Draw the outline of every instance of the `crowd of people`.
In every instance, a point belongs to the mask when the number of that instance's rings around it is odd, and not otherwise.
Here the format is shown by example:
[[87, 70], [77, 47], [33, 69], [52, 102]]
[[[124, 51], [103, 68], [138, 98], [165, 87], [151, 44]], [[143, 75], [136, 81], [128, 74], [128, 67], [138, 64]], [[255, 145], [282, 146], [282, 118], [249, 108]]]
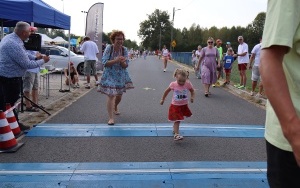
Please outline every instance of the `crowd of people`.
[[[230, 74], [236, 57], [240, 78], [240, 82], [234, 86], [240, 89], [245, 89], [247, 81], [246, 69], [252, 69], [252, 86], [250, 95], [254, 95], [259, 79], [263, 79], [259, 86], [259, 96], [264, 88], [267, 98], [265, 132], [267, 159], [267, 174], [268, 182], [271, 188], [300, 187], [300, 106], [299, 101], [300, 85], [299, 66], [300, 56], [299, 50], [300, 32], [300, 16], [299, 11], [300, 1], [294, 0], [288, 1], [278, 0], [268, 2], [267, 14], [262, 39], [252, 50], [250, 59], [248, 46], [242, 35], [237, 37], [239, 44], [236, 54], [232, 48], [230, 42], [226, 42], [226, 53], [223, 53], [222, 40], [215, 40], [211, 37], [207, 38], [207, 43], [205, 47], [198, 46], [197, 50], [193, 51], [193, 60], [197, 77], [201, 77], [206, 97], [211, 96], [210, 87], [217, 84], [224, 70], [225, 76], [225, 84], [230, 83]], [[6, 35], [0, 43], [0, 102], [1, 110], [5, 111], [6, 103], [14, 105], [20, 96], [22, 82], [24, 75], [28, 74], [28, 82], [24, 86], [24, 92], [33, 94], [36, 87], [35, 82], [36, 72], [30, 73], [30, 69], [37, 69], [49, 60], [48, 55], [26, 51], [23, 41], [27, 40], [29, 36], [34, 30], [27, 22], [18, 22], [13, 33]], [[127, 69], [129, 65], [128, 49], [123, 46], [125, 38], [124, 32], [115, 30], [110, 35], [111, 45], [106, 45], [103, 55], [102, 62], [105, 68], [96, 90], [107, 96], [108, 125], [115, 125], [114, 116], [121, 113], [118, 109], [123, 94], [129, 89], [134, 88], [133, 84]], [[163, 94], [160, 104], [163, 105], [166, 98], [170, 91], [173, 91], [172, 101], [169, 110], [168, 119], [174, 122], [173, 126], [174, 140], [182, 140], [183, 136], [179, 132], [180, 122], [186, 117], [190, 117], [192, 113], [188, 106], [188, 95], [190, 91], [190, 103], [194, 102], [195, 92], [193, 86], [189, 80], [189, 72], [183, 69], [176, 69], [174, 73], [175, 82], [171, 82]], [[86, 60], [85, 69], [87, 76], [94, 75], [97, 81], [94, 70], [95, 66], [96, 56], [99, 51], [87, 36], [81, 48]], [[76, 73], [71, 67], [73, 63], [69, 63], [66, 74], [66, 84], [77, 84]], [[163, 71], [166, 72], [170, 52], [164, 46], [161, 52], [163, 59]], [[14, 109], [15, 116], [22, 131], [31, 128], [19, 122], [18, 116]], [[86, 88], [90, 88], [89, 77]], [[32, 109], [29, 103], [28, 108]]]
[[[256, 45], [251, 52], [251, 56], [249, 60], [248, 44], [244, 42], [243, 36], [238, 36], [238, 40], [239, 44], [237, 52], [235, 53], [232, 47], [230, 42], [226, 42], [226, 51], [223, 52], [222, 43], [221, 39], [214, 40], [211, 36], [207, 40], [207, 46], [203, 47], [199, 45], [196, 50], [192, 50], [192, 55], [191, 59], [193, 68], [194, 66], [195, 75], [198, 79], [202, 79], [202, 83], [204, 87], [205, 91], [204, 95], [207, 97], [211, 94], [210, 87], [220, 86], [220, 79], [224, 78], [223, 82], [223, 86], [230, 84], [232, 66], [234, 66], [234, 62], [237, 61], [237, 67], [239, 72], [240, 82], [233, 86], [239, 89], [246, 89], [247, 77], [246, 72], [248, 69], [252, 71], [252, 77], [251, 75], [252, 85], [250, 95], [254, 96], [258, 82], [259, 82], [259, 90], [255, 97], [263, 98], [263, 85], [261, 79], [259, 70], [260, 58], [261, 43]], [[164, 61], [164, 65], [166, 64]]]

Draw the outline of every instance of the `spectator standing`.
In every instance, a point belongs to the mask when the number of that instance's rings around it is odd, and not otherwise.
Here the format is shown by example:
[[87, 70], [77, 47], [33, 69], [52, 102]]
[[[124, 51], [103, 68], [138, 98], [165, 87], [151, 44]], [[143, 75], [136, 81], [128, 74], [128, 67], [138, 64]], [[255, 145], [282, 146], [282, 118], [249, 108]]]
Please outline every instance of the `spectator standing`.
[[[200, 45], [198, 45], [197, 49], [195, 53], [196, 53], [197, 61], [197, 63], [200, 58], [200, 54], [202, 49], [202, 46]], [[201, 66], [197, 72], [195, 69], [196, 77], [199, 79], [201, 79]], [[196, 62], [195, 67], [196, 69], [197, 64]]]
[[188, 92], [192, 93], [191, 94], [191, 100], [190, 98], [191, 103], [193, 103], [195, 92], [194, 94], [194, 89], [192, 84], [191, 83], [188, 79], [189, 74], [186, 70], [180, 69], [176, 69], [174, 73], [174, 78], [176, 78], [176, 81], [170, 83], [169, 87], [166, 89], [160, 102], [162, 106], [165, 100], [170, 91], [173, 91], [173, 95], [171, 104], [169, 108], [168, 118], [169, 120], [174, 122], [173, 128], [174, 138], [175, 141], [184, 139], [182, 138], [184, 137], [179, 134], [179, 130], [180, 122], [184, 120], [184, 117], [190, 117], [192, 114], [188, 106]]
[[[260, 60], [261, 44], [261, 40], [260, 38], [260, 43], [254, 46], [254, 47], [251, 52], [251, 55], [249, 65], [249, 69], [252, 69], [252, 78], [251, 76], [252, 84], [252, 89], [250, 93], [251, 96], [254, 96], [256, 87], [258, 82], [260, 78], [260, 74], [259, 70]], [[259, 93], [255, 96], [259, 97], [262, 97], [263, 86], [261, 81], [260, 80], [259, 89]], [[254, 65], [253, 62], [253, 60], [254, 61]], [[252, 65], [253, 64], [253, 67]]]
[[94, 41], [91, 41], [89, 37], [85, 37], [83, 41], [84, 41], [80, 49], [81, 52], [83, 52], [85, 60], [84, 64], [85, 74], [87, 77], [87, 84], [85, 87], [86, 89], [90, 89], [90, 78], [91, 74], [93, 74], [95, 78], [96, 84], [97, 85], [98, 80], [96, 66], [96, 62], [98, 59], [96, 55], [99, 53], [98, 47]]
[[[31, 98], [32, 102], [36, 104], [37, 106], [38, 102], [38, 95], [39, 81], [39, 77], [40, 67], [36, 67], [38, 68], [28, 69], [25, 73], [25, 74], [23, 78], [23, 92], [25, 97], [29, 99]], [[30, 60], [41, 59], [41, 54], [35, 51], [29, 50], [27, 50], [28, 55]], [[31, 112], [36, 112], [40, 111], [28, 100], [25, 100], [26, 109], [24, 110]], [[30, 25], [30, 34], [36, 34], [34, 33], [38, 30], [37, 29], [36, 27], [31, 27]]]
[[222, 41], [221, 39], [217, 39], [216, 42], [216, 46], [215, 46], [217, 49], [219, 53], [220, 59], [220, 65], [221, 66], [217, 67], [217, 82], [211, 86], [215, 87], [215, 85], [220, 86], [220, 83], [218, 81], [220, 78], [222, 74], [223, 68], [222, 59], [223, 61], [223, 49], [221, 45], [222, 45]]
[[[11, 106], [13, 106], [20, 96], [21, 88], [22, 81], [22, 77], [28, 69], [36, 68], [49, 61], [49, 57], [44, 55], [39, 57], [43, 59], [37, 60], [30, 60], [28, 54], [25, 49], [23, 41], [28, 40], [30, 33], [30, 25], [25, 22], [18, 22], [15, 27], [14, 32], [5, 36], [2, 40], [0, 44], [0, 106], [2, 111], [6, 111], [6, 103], [10, 103]], [[14, 108], [14, 114], [19, 124], [20, 130], [25, 130], [30, 129], [30, 126], [26, 126], [19, 122], [18, 115]]]
[[238, 61], [238, 69], [240, 73], [240, 83], [236, 85], [233, 85], [239, 89], [245, 89], [246, 87], [247, 75], [246, 77], [247, 64], [249, 63], [248, 46], [244, 41], [244, 40], [243, 36], [239, 36], [238, 39], [239, 44], [238, 49], [237, 55], [236, 53], [234, 56], [235, 57], [237, 57]]
[[228, 49], [224, 58], [224, 70], [226, 77], [225, 81], [223, 85], [227, 85], [230, 84], [231, 71], [233, 62], [235, 61], [233, 55], [233, 50], [232, 48], [228, 48]]
[[107, 95], [107, 109], [109, 117], [108, 125], [114, 125], [115, 121], [114, 120], [114, 115], [119, 115], [118, 106], [121, 101], [123, 93], [128, 89], [134, 88], [131, 79], [127, 70], [128, 64], [129, 63], [128, 56], [128, 52], [127, 48], [123, 46], [124, 41], [126, 37], [122, 31], [115, 30], [111, 33], [110, 38], [112, 45], [107, 45], [102, 58], [102, 62], [105, 68], [99, 84], [97, 91]]
[[[213, 47], [214, 43], [214, 39], [211, 37], [209, 37], [207, 41], [207, 47], [205, 47], [201, 50], [200, 57], [196, 70], [199, 70], [200, 66], [202, 67], [202, 74], [201, 72], [202, 83], [204, 87], [205, 91], [205, 97], [207, 97], [211, 94], [210, 91], [210, 86], [214, 83], [216, 82], [217, 78], [216, 71], [216, 67], [219, 67], [220, 63], [219, 53], [217, 49]], [[217, 60], [217, 65], [216, 62], [216, 58]]]
[[296, 0], [284, 1], [286, 0], [269, 0], [268, 2], [265, 23], [262, 40], [261, 60], [260, 69], [265, 91], [268, 101], [266, 108], [266, 113], [265, 134], [267, 154], [267, 177], [270, 188], [292, 188], [300, 187], [300, 103], [300, 99], [299, 95], [300, 91], [300, 53], [299, 48], [300, 42], [300, 15], [299, 13], [300, 1]]

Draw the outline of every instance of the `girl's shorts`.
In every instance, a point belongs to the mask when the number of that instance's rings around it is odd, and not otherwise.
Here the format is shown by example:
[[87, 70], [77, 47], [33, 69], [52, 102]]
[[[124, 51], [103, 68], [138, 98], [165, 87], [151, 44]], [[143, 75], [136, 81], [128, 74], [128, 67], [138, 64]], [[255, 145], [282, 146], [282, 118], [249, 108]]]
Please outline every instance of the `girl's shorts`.
[[169, 108], [169, 110], [168, 117], [169, 121], [182, 121], [184, 120], [184, 116], [186, 117], [190, 117], [192, 114], [187, 104], [185, 105], [175, 105], [171, 104]]

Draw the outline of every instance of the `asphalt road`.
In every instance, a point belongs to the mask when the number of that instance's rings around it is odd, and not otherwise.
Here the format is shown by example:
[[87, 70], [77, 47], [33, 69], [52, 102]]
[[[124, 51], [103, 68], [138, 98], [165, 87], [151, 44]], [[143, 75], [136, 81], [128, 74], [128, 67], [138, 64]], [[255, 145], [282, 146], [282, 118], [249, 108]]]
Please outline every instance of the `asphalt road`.
[[[186, 137], [183, 141], [177, 142], [173, 141], [172, 136], [168, 137], [149, 137], [145, 136], [125, 137], [120, 136], [116, 137], [109, 136], [99, 137], [85, 137], [78, 135], [74, 137], [66, 137], [62, 136], [52, 137], [34, 136], [36, 137], [25, 136], [21, 141], [26, 143], [18, 152], [11, 154], [1, 154], [0, 162], [93, 162], [152, 161], [265, 161], [266, 159], [264, 138], [208, 137], [194, 136]], [[134, 84], [135, 88], [124, 94], [119, 109], [122, 115], [116, 116], [116, 126], [141, 124], [143, 125], [160, 124], [166, 124], [170, 126], [170, 133], [172, 124], [168, 122], [167, 117], [168, 108], [171, 98], [171, 92], [163, 106], [159, 104], [162, 94], [169, 84], [173, 79], [173, 71], [180, 66], [174, 63], [168, 63], [167, 73], [162, 71], [162, 61], [154, 56], [150, 56], [145, 60], [141, 58], [131, 61], [129, 71]], [[208, 98], [205, 97], [201, 81], [191, 74], [190, 79], [196, 90], [195, 102], [189, 105], [192, 112], [193, 116], [185, 120], [183, 124], [218, 124], [226, 127], [244, 125], [254, 126], [264, 124], [265, 111], [249, 102], [239, 97], [234, 95], [223, 88], [211, 88], [212, 95]], [[106, 108], [106, 96], [93, 89], [88, 93], [53, 117], [44, 123], [57, 125], [74, 124], [86, 125], [89, 124], [106, 124], [108, 119]]]

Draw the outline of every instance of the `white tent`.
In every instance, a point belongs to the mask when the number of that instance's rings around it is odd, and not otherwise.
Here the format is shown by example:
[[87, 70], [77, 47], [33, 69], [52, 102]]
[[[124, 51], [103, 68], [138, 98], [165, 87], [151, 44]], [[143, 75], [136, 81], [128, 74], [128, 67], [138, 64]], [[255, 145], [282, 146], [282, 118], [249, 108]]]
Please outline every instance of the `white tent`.
[[37, 34], [41, 35], [42, 39], [42, 45], [46, 43], [51, 43], [49, 42], [53, 41], [53, 39], [49, 37], [45, 34], [37, 33]]
[[53, 41], [57, 44], [66, 43], [68, 43], [68, 41], [64, 40], [62, 37], [58, 36], [56, 37], [51, 41]]

